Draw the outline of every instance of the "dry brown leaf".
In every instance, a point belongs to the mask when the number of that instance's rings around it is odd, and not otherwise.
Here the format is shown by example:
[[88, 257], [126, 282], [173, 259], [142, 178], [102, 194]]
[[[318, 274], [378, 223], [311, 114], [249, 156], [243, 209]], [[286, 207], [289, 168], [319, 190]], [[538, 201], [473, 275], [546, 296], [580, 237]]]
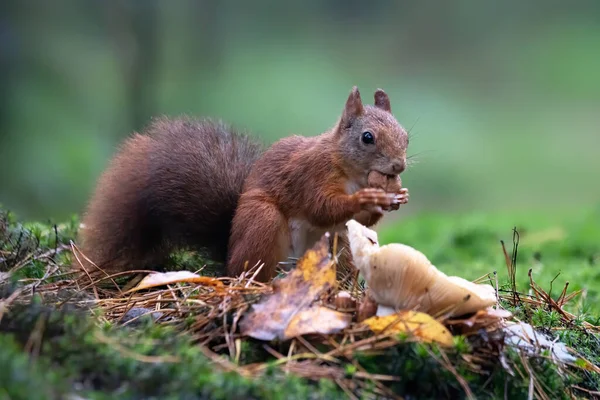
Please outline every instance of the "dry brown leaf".
[[[329, 235], [325, 234], [313, 248], [308, 250], [297, 263], [296, 268], [283, 278], [273, 282], [273, 293], [266, 297], [259, 303], [253, 305], [251, 311], [245, 316], [240, 325], [242, 334], [261, 340], [288, 339], [297, 335], [309, 333], [330, 333], [348, 325], [349, 319], [342, 318], [339, 314], [324, 311], [318, 307], [311, 307], [321, 294], [334, 287], [336, 275], [335, 268], [329, 249]], [[334, 321], [325, 321], [332, 317]], [[310, 324], [309, 318], [315, 318]]]
[[474, 332], [478, 332], [482, 329], [493, 329], [504, 323], [505, 320], [512, 317], [512, 313], [503, 309], [494, 309], [490, 307], [478, 311], [467, 318], [454, 318], [445, 320], [444, 324], [452, 328], [455, 333], [458, 331], [462, 334], [466, 334]]
[[451, 334], [443, 325], [428, 314], [414, 311], [400, 311], [400, 312], [382, 317], [374, 316], [363, 321], [373, 332], [378, 333], [384, 332], [392, 334], [405, 333], [411, 334], [421, 339], [425, 342], [435, 342], [445, 346], [453, 346], [453, 338]]
[[284, 338], [289, 338], [299, 336], [305, 334], [317, 333], [328, 334], [340, 331], [349, 325], [351, 321], [351, 315], [322, 306], [314, 305], [306, 309], [302, 310], [295, 314], [286, 327], [284, 333]]
[[162, 273], [160, 272], [152, 273], [148, 275], [135, 287], [126, 292], [127, 293], [144, 289], [176, 283], [194, 283], [215, 286], [223, 286], [222, 282], [214, 278], [201, 276], [197, 274], [187, 271], [172, 271]]

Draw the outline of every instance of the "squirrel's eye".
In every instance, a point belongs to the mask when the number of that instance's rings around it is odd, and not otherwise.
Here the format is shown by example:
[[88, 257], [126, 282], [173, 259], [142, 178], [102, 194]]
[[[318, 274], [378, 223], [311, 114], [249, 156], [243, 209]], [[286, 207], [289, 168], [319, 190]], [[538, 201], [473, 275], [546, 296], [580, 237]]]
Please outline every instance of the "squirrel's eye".
[[374, 144], [374, 137], [372, 133], [368, 131], [367, 131], [362, 134], [362, 139], [363, 143], [368, 144]]

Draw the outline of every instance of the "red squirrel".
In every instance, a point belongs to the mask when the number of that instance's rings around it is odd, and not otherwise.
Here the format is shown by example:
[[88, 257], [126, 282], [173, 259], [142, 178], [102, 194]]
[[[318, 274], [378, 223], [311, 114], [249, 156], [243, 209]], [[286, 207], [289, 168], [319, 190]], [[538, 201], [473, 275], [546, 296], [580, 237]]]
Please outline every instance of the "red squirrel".
[[340, 118], [331, 130], [314, 137], [291, 136], [277, 141], [265, 151], [262, 145], [221, 122], [183, 118], [172, 119], [164, 118], [155, 119], [143, 134], [136, 134], [126, 139], [100, 178], [84, 214], [81, 233], [82, 251], [97, 267], [86, 266], [87, 271], [113, 273], [136, 269], [156, 269], [175, 248], [206, 248], [213, 260], [225, 262], [227, 275], [234, 277], [258, 263], [265, 263], [255, 279], [265, 282], [274, 277], [278, 263], [292, 257], [299, 257], [326, 232], [343, 231], [349, 218], [371, 227], [379, 221], [385, 210], [393, 210], [408, 200], [408, 191], [398, 185], [394, 194], [368, 185], [369, 172], [376, 171], [396, 181], [405, 168], [408, 134], [391, 113], [390, 100], [385, 92], [379, 88], [374, 95], [374, 106], [363, 105], [358, 88], [353, 87]]

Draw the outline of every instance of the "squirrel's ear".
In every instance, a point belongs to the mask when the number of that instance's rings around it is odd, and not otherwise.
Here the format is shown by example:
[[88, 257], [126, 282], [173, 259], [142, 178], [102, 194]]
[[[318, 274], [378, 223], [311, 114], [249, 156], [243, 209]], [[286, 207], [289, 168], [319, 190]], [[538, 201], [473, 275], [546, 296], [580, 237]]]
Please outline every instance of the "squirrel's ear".
[[342, 115], [341, 122], [342, 127], [347, 128], [351, 126], [356, 117], [362, 114], [364, 110], [361, 97], [358, 88], [354, 86], [348, 98]]
[[376, 107], [388, 112], [391, 112], [391, 108], [390, 101], [388, 96], [384, 91], [383, 89], [377, 89], [375, 92], [374, 97], [375, 105]]

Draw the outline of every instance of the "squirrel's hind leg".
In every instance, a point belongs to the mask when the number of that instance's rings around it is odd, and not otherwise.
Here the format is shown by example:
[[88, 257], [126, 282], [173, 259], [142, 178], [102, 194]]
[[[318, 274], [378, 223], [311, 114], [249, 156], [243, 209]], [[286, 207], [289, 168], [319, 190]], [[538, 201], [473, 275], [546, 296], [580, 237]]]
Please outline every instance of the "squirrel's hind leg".
[[255, 195], [249, 196], [242, 195], [239, 202], [233, 221], [229, 244], [229, 257], [227, 265], [227, 273], [231, 276], [239, 276], [244, 270], [246, 262], [248, 268], [252, 268], [258, 263], [265, 263], [255, 280], [266, 282], [274, 277], [278, 263], [286, 260], [290, 246], [290, 235], [286, 218], [273, 203], [265, 196], [259, 196]]

